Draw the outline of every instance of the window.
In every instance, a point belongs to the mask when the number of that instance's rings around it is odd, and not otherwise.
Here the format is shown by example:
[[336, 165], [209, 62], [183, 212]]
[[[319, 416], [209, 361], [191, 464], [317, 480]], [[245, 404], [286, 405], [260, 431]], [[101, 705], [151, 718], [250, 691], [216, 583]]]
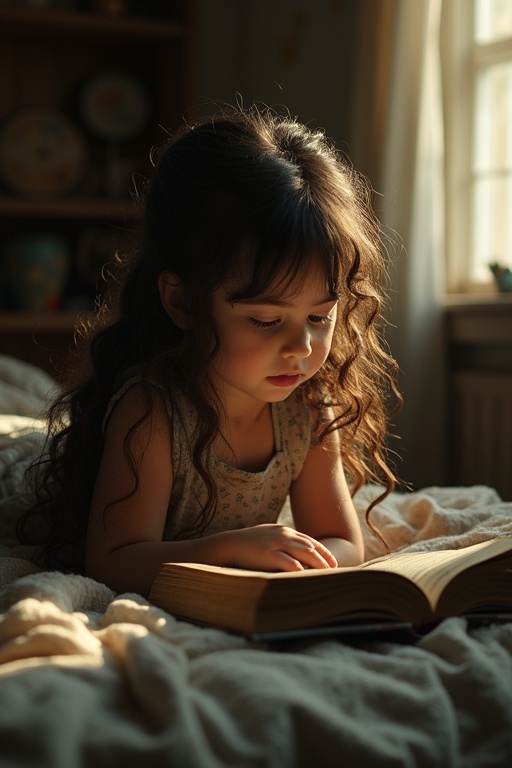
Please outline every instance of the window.
[[512, 0], [445, 0], [443, 15], [443, 52], [444, 108], [446, 119], [447, 223], [447, 284], [450, 291], [484, 290], [493, 284], [489, 265], [494, 262], [512, 268]]

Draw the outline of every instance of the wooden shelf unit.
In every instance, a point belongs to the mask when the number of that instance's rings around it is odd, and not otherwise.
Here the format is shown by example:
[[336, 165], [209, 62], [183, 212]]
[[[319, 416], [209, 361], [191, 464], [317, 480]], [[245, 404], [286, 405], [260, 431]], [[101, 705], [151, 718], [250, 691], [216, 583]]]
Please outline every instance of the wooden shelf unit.
[[[95, 227], [111, 231], [115, 240], [136, 221], [138, 214], [133, 198], [134, 186], [140, 187], [151, 172], [150, 148], [166, 139], [166, 132], [179, 126], [195, 99], [195, 0], [169, 0], [165, 3], [138, 4], [148, 15], [112, 17], [92, 10], [60, 10], [20, 7], [14, 4], [0, 4], [0, 124], [20, 109], [56, 109], [75, 124], [86, 143], [87, 162], [83, 177], [70, 193], [60, 196], [51, 195], [32, 197], [15, 192], [0, 174], [0, 353], [16, 355], [53, 372], [56, 358], [61, 362], [72, 340], [76, 316], [75, 306], [87, 306], [81, 293], [90, 297], [90, 310], [94, 307], [94, 285], [81, 285], [77, 267], [77, 255], [86, 233]], [[4, 283], [3, 260], [4, 244], [14, 237], [29, 233], [48, 233], [64, 237], [71, 255], [69, 286], [62, 313], [31, 314], [18, 310]], [[79, 108], [80, 91], [91, 78], [106, 72], [118, 72], [133, 77], [143, 85], [150, 106], [148, 118], [140, 133], [116, 147], [127, 170], [127, 182], [121, 193], [113, 195], [108, 187], [105, 170], [110, 145], [89, 131]], [[159, 18], [149, 16], [152, 7], [161, 9]], [[118, 246], [113, 241], [112, 256]], [[132, 184], [132, 173], [139, 181]], [[79, 6], [94, 5], [80, 1]]]

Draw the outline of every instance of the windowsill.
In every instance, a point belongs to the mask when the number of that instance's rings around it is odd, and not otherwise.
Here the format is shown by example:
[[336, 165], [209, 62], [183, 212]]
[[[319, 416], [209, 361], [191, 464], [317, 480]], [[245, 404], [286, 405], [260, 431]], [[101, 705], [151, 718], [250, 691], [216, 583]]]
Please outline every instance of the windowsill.
[[505, 293], [501, 293], [497, 291], [487, 293], [454, 293], [445, 295], [443, 301], [443, 305], [448, 312], [456, 312], [459, 310], [473, 309], [478, 310], [480, 309], [500, 312], [504, 308], [512, 307], [512, 292]]
[[497, 293], [482, 295], [461, 294], [446, 296], [444, 304], [448, 344], [466, 344], [505, 345], [510, 347], [512, 343], [512, 293]]

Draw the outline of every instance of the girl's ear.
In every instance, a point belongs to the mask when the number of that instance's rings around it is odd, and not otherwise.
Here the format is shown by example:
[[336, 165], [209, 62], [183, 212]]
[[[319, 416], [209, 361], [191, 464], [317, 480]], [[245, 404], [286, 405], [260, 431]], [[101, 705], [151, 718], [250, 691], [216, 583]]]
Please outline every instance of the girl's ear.
[[178, 328], [184, 330], [189, 327], [190, 323], [189, 315], [183, 300], [183, 288], [182, 283], [179, 277], [173, 273], [169, 272], [164, 272], [159, 276], [158, 285], [161, 299], [164, 310]]

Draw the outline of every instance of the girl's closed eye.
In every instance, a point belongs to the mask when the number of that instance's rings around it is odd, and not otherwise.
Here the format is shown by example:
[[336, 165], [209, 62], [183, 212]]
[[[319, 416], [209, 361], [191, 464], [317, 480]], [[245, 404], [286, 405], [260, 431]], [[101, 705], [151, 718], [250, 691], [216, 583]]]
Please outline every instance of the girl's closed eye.
[[[275, 327], [281, 323], [281, 319], [265, 320], [260, 320], [251, 316], [249, 320], [254, 326], [261, 328], [270, 328]], [[332, 315], [309, 315], [308, 318], [309, 322], [316, 325], [326, 325], [332, 322], [334, 318]]]
[[330, 315], [319, 316], [317, 315], [310, 315], [308, 320], [312, 323], [317, 324], [327, 324], [332, 322], [334, 318]]
[[260, 320], [256, 318], [250, 317], [249, 319], [252, 324], [258, 327], [263, 328], [269, 328], [277, 326], [281, 322], [280, 319], [276, 319], [268, 321]]

